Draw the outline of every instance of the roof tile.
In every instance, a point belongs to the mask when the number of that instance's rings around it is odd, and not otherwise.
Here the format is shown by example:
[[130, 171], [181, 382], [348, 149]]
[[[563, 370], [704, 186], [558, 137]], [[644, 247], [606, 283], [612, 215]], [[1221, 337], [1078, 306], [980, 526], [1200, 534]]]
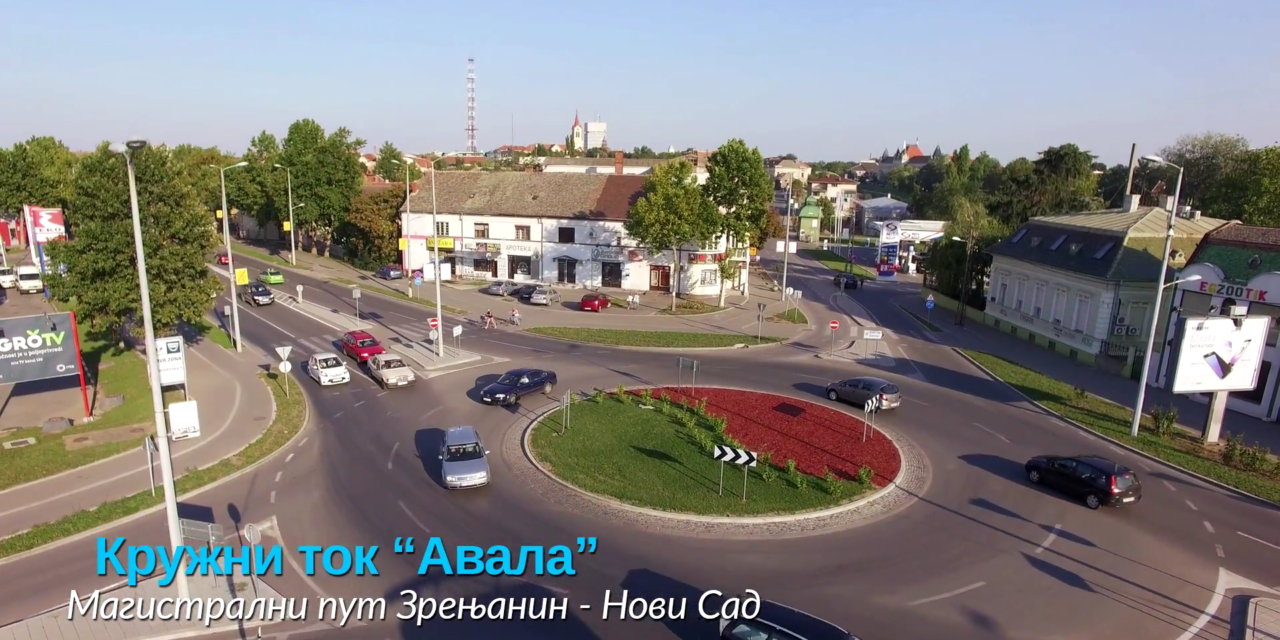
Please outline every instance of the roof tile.
[[[448, 171], [435, 173], [436, 211], [447, 214], [500, 215], [531, 217], [608, 219], [625, 220], [632, 204], [640, 196], [645, 179], [641, 176], [622, 176], [602, 174], [487, 172]], [[409, 203], [412, 211], [430, 211], [432, 205], [430, 184], [424, 183]]]

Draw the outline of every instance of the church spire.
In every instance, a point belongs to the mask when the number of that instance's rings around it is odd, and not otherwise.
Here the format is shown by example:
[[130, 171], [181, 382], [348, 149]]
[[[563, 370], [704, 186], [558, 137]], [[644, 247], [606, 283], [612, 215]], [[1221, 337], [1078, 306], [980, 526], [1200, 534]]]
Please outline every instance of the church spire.
[[580, 124], [579, 114], [578, 110], [575, 110], [575, 120], [573, 126], [576, 127], [574, 128], [582, 126]]

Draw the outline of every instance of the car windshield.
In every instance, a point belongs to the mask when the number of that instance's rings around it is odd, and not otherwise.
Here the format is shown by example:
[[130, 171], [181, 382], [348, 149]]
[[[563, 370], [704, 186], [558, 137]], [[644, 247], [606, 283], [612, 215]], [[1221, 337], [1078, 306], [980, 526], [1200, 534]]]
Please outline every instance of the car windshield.
[[387, 370], [400, 368], [404, 368], [405, 366], [404, 362], [401, 359], [391, 359], [383, 360], [381, 365], [381, 369]]
[[378, 344], [377, 340], [373, 338], [365, 338], [356, 340], [356, 346], [361, 348], [365, 348], [377, 346]]
[[335, 357], [325, 357], [327, 358], [322, 358], [317, 361], [317, 366], [322, 369], [338, 368], [343, 366], [340, 360]]
[[521, 376], [509, 374], [504, 374], [497, 382], [497, 384], [510, 386], [514, 386], [518, 384]]
[[445, 460], [451, 462], [456, 462], [476, 460], [484, 457], [484, 453], [478, 442], [466, 444], [449, 446], [446, 449]]
[[17, 276], [21, 280], [40, 280], [40, 273], [24, 273]]
[[254, 293], [260, 294], [267, 293], [267, 289], [264, 286], [259, 285], [255, 286], [252, 286], [251, 289]]
[[1124, 490], [1134, 486], [1134, 479], [1132, 475], [1127, 473], [1122, 475], [1117, 475], [1115, 478], [1115, 487], [1119, 490]]
[[0, 276], [9, 276], [14, 274], [14, 270], [12, 268], [4, 267], [0, 267]]

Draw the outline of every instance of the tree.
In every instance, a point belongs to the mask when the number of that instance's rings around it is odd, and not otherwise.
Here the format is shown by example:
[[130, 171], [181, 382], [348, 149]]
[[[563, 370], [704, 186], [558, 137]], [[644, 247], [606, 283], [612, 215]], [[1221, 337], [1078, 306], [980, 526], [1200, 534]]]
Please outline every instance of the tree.
[[219, 173], [209, 166], [223, 167], [238, 162], [239, 158], [221, 151], [216, 147], [205, 148], [187, 144], [182, 144], [170, 149], [171, 156], [186, 180], [196, 192], [197, 199], [206, 211], [213, 211], [221, 209], [221, 187]]
[[898, 194], [898, 199], [903, 200], [910, 201], [919, 190], [919, 185], [917, 179], [917, 171], [907, 167], [898, 167], [889, 172], [887, 179], [888, 191], [890, 195]]
[[[1159, 155], [1169, 162], [1182, 167], [1184, 172], [1180, 204], [1199, 205], [1208, 192], [1233, 172], [1249, 150], [1249, 143], [1244, 137], [1211, 132], [1183, 136], [1172, 144], [1160, 150]], [[1169, 182], [1171, 190], [1174, 182]]]
[[647, 145], [633, 148], [632, 152], [625, 154], [625, 157], [637, 159], [654, 159], [658, 158], [658, 154]]
[[409, 173], [409, 180], [413, 182], [418, 180], [424, 175], [415, 162], [407, 162], [404, 158], [404, 154], [397, 149], [390, 141], [383, 143], [378, 152], [376, 162], [373, 170], [375, 174], [389, 182], [404, 182], [407, 165]]
[[[81, 319], [90, 329], [117, 334], [139, 315], [140, 296], [125, 159], [104, 144], [81, 161], [73, 186], [74, 195], [67, 209], [67, 222], [76, 230], [72, 240], [47, 244], [50, 263], [66, 265], [66, 274], [46, 274], [53, 295], [61, 301], [75, 300]], [[165, 149], [149, 148], [134, 152], [139, 209], [148, 274], [153, 321], [157, 332], [170, 332], [179, 322], [194, 323], [202, 321], [215, 295], [225, 286], [205, 265], [217, 239], [207, 211], [186, 179], [186, 170]]]
[[[714, 204], [705, 197], [695, 178], [693, 166], [684, 160], [656, 165], [646, 180], [643, 195], [633, 206], [625, 223], [626, 232], [643, 245], [656, 249], [671, 250], [673, 258], [673, 280], [678, 284], [680, 273], [680, 249], [687, 244], [701, 245], [716, 237], [720, 230], [719, 215]], [[672, 308], [674, 312], [677, 296], [673, 295]], [[678, 291], [678, 285], [672, 292]]]
[[806, 183], [798, 178], [794, 178], [790, 185], [790, 196], [792, 203], [798, 206], [804, 202], [808, 194], [808, 187]]
[[831, 231], [835, 237], [839, 237], [838, 230], [835, 229], [835, 206], [831, 199], [826, 197], [819, 197], [819, 203], [821, 210], [820, 228], [827, 231]]
[[5, 153], [4, 162], [0, 167], [0, 211], [15, 212], [20, 211], [23, 205], [47, 207], [66, 207], [72, 196], [73, 178], [79, 160], [62, 142], [52, 137], [31, 137], [25, 142], [16, 144]]
[[1208, 190], [1203, 199], [1204, 206], [1217, 217], [1228, 219], [1237, 219], [1249, 225], [1272, 227], [1280, 226], [1280, 146], [1272, 146], [1246, 152], [1233, 161], [1233, 169]]
[[755, 246], [762, 246], [765, 241], [772, 238], [782, 238], [786, 233], [786, 227], [781, 215], [776, 212], [771, 212], [761, 232], [758, 233], [758, 241]]
[[312, 249], [321, 252], [317, 243], [327, 243], [335, 230], [350, 210], [353, 200], [360, 193], [364, 180], [364, 170], [357, 158], [359, 149], [366, 145], [364, 140], [352, 137], [351, 131], [340, 127], [328, 135], [315, 120], [305, 119], [291, 124], [280, 151], [280, 163], [290, 168], [292, 172], [294, 203], [307, 205], [295, 212], [295, 221], [300, 230], [304, 230], [313, 240]]
[[[749, 147], [743, 140], [734, 138], [726, 142], [708, 157], [708, 178], [702, 188], [706, 198], [720, 209], [720, 233], [735, 250], [741, 250], [752, 241], [752, 232], [763, 227], [766, 223], [773, 198], [773, 182], [764, 166], [764, 160], [758, 149]], [[720, 295], [720, 306], [724, 307], [726, 294], [725, 283], [721, 278]]]
[[599, 147], [593, 147], [586, 151], [585, 157], [592, 158], [604, 158], [608, 157], [612, 154], [607, 148]]
[[339, 227], [337, 235], [345, 250], [344, 256], [356, 267], [364, 269], [374, 269], [394, 261], [399, 250], [398, 241], [400, 234], [399, 211], [404, 202], [404, 193], [401, 189], [391, 188], [362, 193], [354, 199], [351, 210]]
[[[274, 167], [282, 161], [280, 144], [276, 136], [263, 130], [251, 140], [248, 148], [243, 156], [243, 160], [249, 163], [246, 167], [229, 170], [226, 174], [228, 206], [233, 210], [241, 211], [253, 215], [260, 225], [276, 222], [287, 218], [286, 177], [285, 172]], [[297, 222], [300, 227], [307, 214], [306, 209], [299, 209]], [[210, 172], [214, 181], [220, 181], [218, 169], [205, 169]], [[215, 208], [221, 209], [220, 195]], [[218, 166], [225, 167], [232, 163], [224, 163]]]

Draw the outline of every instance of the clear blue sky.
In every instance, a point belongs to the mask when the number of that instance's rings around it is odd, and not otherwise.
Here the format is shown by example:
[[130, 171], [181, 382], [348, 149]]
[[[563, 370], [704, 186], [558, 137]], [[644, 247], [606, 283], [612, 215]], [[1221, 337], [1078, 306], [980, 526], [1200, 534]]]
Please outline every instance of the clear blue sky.
[[806, 159], [858, 159], [918, 138], [926, 153], [939, 143], [946, 151], [966, 142], [1005, 161], [1072, 141], [1110, 162], [1126, 161], [1131, 142], [1148, 153], [1186, 133], [1213, 130], [1243, 135], [1259, 146], [1280, 141], [1280, 36], [1280, 3], [1275, 0], [1075, 0], [911, 0], [791, 4], [753, 0], [625, 3], [575, 0], [458, 2], [391, 0], [227, 0], [219, 2], [150, 1], [0, 0], [0, 12], [11, 36], [0, 71], [0, 145], [39, 135], [55, 135], [79, 150], [106, 139], [141, 135], [160, 142], [214, 145], [238, 152], [263, 128], [282, 135], [290, 121], [310, 116], [329, 129], [344, 125], [375, 146], [388, 139], [409, 152], [462, 149], [464, 142], [466, 57], [477, 58], [479, 144], [483, 150], [511, 142], [522, 143], [562, 141], [577, 110], [608, 122], [611, 147], [712, 147], [739, 136], [768, 155], [792, 152]]

